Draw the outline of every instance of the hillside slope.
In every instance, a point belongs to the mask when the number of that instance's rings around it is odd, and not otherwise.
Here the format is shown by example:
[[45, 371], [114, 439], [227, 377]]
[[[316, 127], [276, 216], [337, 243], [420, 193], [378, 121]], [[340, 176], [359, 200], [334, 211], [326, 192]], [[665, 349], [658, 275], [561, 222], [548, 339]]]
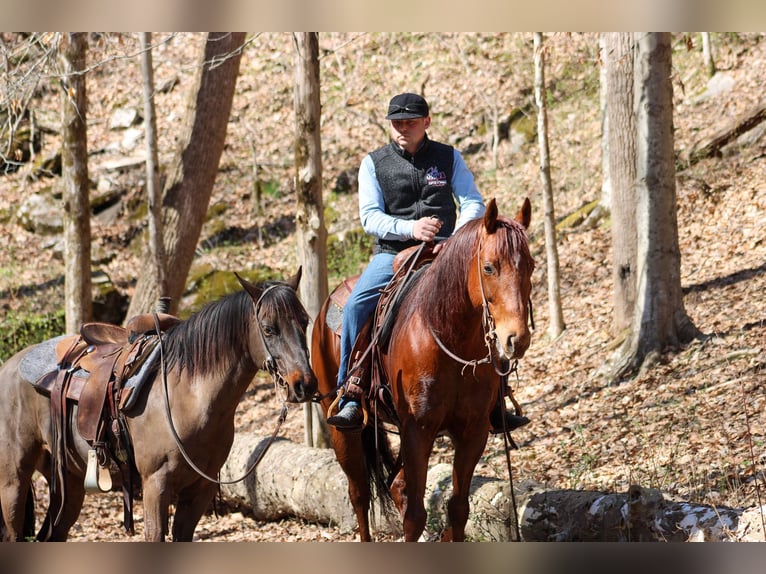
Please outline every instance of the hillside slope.
[[[533, 201], [532, 245], [537, 264], [533, 296], [537, 329], [513, 389], [533, 423], [513, 434], [521, 449], [512, 454], [514, 479], [533, 479], [551, 487], [626, 491], [631, 483], [655, 487], [676, 498], [740, 507], [755, 505], [764, 486], [766, 423], [764, 380], [766, 361], [766, 140], [759, 126], [725, 149], [723, 155], [686, 167], [680, 161], [677, 182], [679, 232], [686, 311], [708, 338], [663, 356], [661, 364], [640, 378], [610, 387], [597, 372], [612, 350], [610, 243], [609, 223], [563, 229], [558, 238], [566, 332], [554, 342], [546, 337], [548, 311], [536, 144], [515, 130], [498, 146], [496, 166], [488, 142], [492, 117], [509, 118], [516, 109], [532, 113], [532, 35], [418, 34], [324, 34], [319, 38], [322, 51], [323, 152], [328, 226], [334, 235], [358, 228], [354, 193], [334, 191], [338, 174], [356, 168], [364, 154], [386, 140], [383, 113], [389, 96], [403, 90], [424, 91], [435, 112], [431, 136], [477, 152], [465, 155], [485, 197], [497, 197], [501, 212], [514, 213], [525, 195]], [[194, 264], [235, 271], [261, 262], [289, 275], [297, 264], [292, 228], [292, 42], [287, 34], [255, 34], [246, 49], [212, 210]], [[94, 251], [104, 254], [100, 266], [129, 297], [140, 247], [136, 241], [143, 225], [127, 217], [127, 206], [141, 199], [143, 168], [109, 169], [110, 160], [141, 154], [142, 140], [130, 147], [130, 130], [108, 128], [116, 108], [142, 108], [139, 69], [134, 40], [128, 36], [94, 44], [94, 59], [103, 61], [88, 78], [91, 173], [95, 189], [119, 191], [119, 206], [94, 219]], [[556, 34], [547, 36], [551, 156], [557, 215], [562, 216], [601, 195], [597, 40], [594, 35]], [[689, 51], [683, 35], [676, 38], [674, 57], [675, 134], [678, 157], [760, 101], [766, 78], [766, 43], [762, 35], [715, 34], [720, 74], [708, 84], [698, 46]], [[22, 230], [13, 214], [28, 195], [59, 183], [57, 179], [25, 180], [28, 168], [0, 179], [0, 232], [0, 292], [5, 313], [60, 307], [63, 288], [52, 287], [22, 298], [23, 287], [42, 285], [64, 272], [51, 238]], [[157, 35], [156, 80], [174, 87], [157, 95], [161, 159], [166, 164], [172, 152], [199, 44], [198, 35]], [[354, 539], [330, 527], [293, 521], [264, 525], [232, 515], [205, 518], [198, 537], [213, 540], [293, 540]], [[74, 540], [122, 540], [120, 500], [106, 496], [88, 499], [82, 520], [72, 533]], [[279, 412], [267, 380], [258, 378], [239, 410], [238, 427], [271, 429]], [[501, 439], [492, 437], [477, 473], [507, 477]], [[58, 94], [52, 79], [33, 104], [55, 122]], [[254, 157], [266, 191], [262, 214], [256, 211], [252, 192]], [[284, 433], [302, 441], [301, 411], [292, 408]], [[450, 460], [449, 440], [440, 438], [433, 461]], [[56, 135], [48, 134], [42, 156], [56, 148]]]

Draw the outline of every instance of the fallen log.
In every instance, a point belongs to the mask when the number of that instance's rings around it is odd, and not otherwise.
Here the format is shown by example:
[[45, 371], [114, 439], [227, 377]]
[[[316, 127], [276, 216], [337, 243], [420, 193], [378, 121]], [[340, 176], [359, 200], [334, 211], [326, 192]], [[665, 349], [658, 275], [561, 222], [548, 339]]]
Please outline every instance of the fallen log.
[[720, 156], [722, 148], [741, 135], [752, 129], [766, 119], [766, 100], [764, 100], [734, 120], [728, 125], [722, 128], [710, 137], [696, 143], [692, 148], [689, 154], [688, 161], [689, 166], [693, 165], [703, 159]]
[[[532, 482], [516, 482], [513, 493], [518, 511], [520, 533], [518, 537], [510, 485], [508, 479], [477, 476], [473, 478], [470, 498], [471, 512], [466, 529], [467, 539], [477, 541], [697, 541], [766, 541], [763, 517], [766, 507], [741, 509], [667, 500], [659, 490], [633, 485], [624, 493], [556, 489], [552, 490]], [[243, 481], [222, 486], [222, 496], [229, 501], [251, 509], [256, 520], [275, 520], [290, 516], [337, 526], [344, 532], [352, 532], [357, 526], [347, 493], [347, 481], [331, 450], [311, 448], [278, 438], [269, 448], [254, 472]], [[429, 469], [426, 490], [427, 525], [423, 540], [437, 540], [448, 522], [446, 509], [451, 490], [451, 465], [439, 464]], [[236, 438], [228, 459], [221, 471], [221, 480], [230, 481], [241, 477], [267, 444], [268, 439], [249, 434], [239, 434]], [[378, 520], [376, 531], [390, 534], [396, 526]]]

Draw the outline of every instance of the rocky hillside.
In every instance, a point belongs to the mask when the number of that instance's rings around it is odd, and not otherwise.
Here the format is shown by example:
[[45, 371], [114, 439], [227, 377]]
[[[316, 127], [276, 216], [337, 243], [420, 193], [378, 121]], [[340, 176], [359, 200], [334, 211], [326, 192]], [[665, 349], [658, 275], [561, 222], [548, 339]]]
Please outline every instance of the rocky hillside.
[[[766, 75], [766, 40], [759, 34], [713, 34], [719, 72], [710, 80], [703, 65], [698, 35], [676, 36], [673, 53], [679, 233], [686, 311], [707, 337], [676, 353], [667, 352], [658, 367], [630, 382], [611, 387], [596, 373], [614, 348], [611, 326], [610, 224], [569, 226], [558, 233], [566, 332], [554, 342], [547, 337], [547, 299], [541, 199], [534, 121], [532, 34], [321, 34], [322, 125], [326, 219], [334, 238], [358, 229], [354, 190], [348, 178], [366, 152], [385, 141], [384, 109], [390, 94], [406, 90], [423, 92], [433, 107], [432, 136], [462, 149], [485, 197], [496, 197], [502, 212], [513, 214], [525, 195], [533, 204], [532, 246], [538, 265], [533, 285], [537, 330], [514, 389], [532, 423], [514, 434], [520, 449], [512, 454], [514, 477], [532, 479], [552, 487], [625, 491], [634, 483], [658, 488], [671, 497], [739, 507], [756, 505], [764, 488], [766, 418], [763, 379], [766, 362], [766, 140], [761, 123], [724, 148], [721, 155], [689, 166], [685, 160], [695, 143], [721, 130], [761, 101]], [[221, 167], [194, 269], [240, 270], [262, 263], [286, 275], [297, 266], [292, 220], [292, 40], [287, 34], [253, 34], [245, 50]], [[125, 297], [130, 297], [144, 229], [141, 208], [143, 187], [140, 68], [133, 36], [93, 36], [89, 56], [89, 149], [93, 196], [108, 198], [93, 219], [94, 261]], [[556, 211], [560, 219], [601, 195], [598, 38], [588, 34], [546, 34], [550, 144]], [[0, 295], [5, 317], [32, 309], [48, 312], [62, 306], [59, 236], [23, 223], [24, 206], [56, 191], [61, 180], [38, 173], [32, 161], [0, 179]], [[161, 162], [169, 164], [202, 39], [193, 34], [154, 35]], [[323, 525], [266, 525], [231, 516], [206, 519], [199, 536], [204, 539], [349, 539], [354, 537]], [[30, 101], [43, 135], [39, 158], [52, 158], [57, 150], [58, 87], [48, 73], [37, 82]], [[121, 539], [119, 500], [106, 497], [89, 502], [74, 539]], [[240, 410], [239, 427], [270, 429], [278, 413], [267, 383], [254, 384]], [[500, 438], [491, 438], [477, 472], [492, 476], [507, 476]], [[286, 426], [287, 436], [302, 441], [300, 413], [293, 410]], [[449, 460], [449, 444], [446, 438], [438, 443], [433, 461]], [[253, 191], [257, 177], [264, 189], [262, 206], [257, 204]], [[503, 137], [495, 150], [491, 144], [494, 123]]]

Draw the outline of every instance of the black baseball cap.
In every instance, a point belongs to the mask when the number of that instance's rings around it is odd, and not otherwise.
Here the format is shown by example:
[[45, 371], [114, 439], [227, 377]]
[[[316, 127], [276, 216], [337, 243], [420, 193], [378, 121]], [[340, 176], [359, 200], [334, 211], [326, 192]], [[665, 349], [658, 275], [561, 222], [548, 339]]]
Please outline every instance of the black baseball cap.
[[425, 117], [429, 116], [429, 107], [427, 102], [422, 96], [412, 93], [405, 93], [394, 96], [390, 101], [388, 111], [385, 119], [390, 120], [411, 119]]

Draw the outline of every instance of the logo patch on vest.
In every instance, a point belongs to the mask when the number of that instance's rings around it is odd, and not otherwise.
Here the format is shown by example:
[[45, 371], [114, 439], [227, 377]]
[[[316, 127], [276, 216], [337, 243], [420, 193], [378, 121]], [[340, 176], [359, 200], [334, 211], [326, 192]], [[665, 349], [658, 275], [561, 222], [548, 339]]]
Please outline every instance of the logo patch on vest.
[[447, 178], [445, 173], [439, 170], [437, 166], [433, 166], [427, 170], [425, 177], [427, 185], [438, 187], [442, 187], [447, 185]]

